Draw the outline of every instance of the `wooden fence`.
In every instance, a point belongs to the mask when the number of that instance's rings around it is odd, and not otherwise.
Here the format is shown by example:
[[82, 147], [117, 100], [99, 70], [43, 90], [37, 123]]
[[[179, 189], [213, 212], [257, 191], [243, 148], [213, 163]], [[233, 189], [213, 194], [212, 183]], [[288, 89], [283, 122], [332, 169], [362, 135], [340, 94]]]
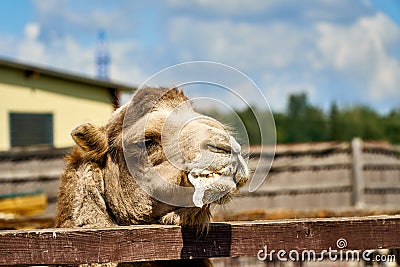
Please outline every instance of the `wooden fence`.
[[0, 153], [0, 197], [5, 195], [18, 194], [29, 192], [42, 192], [46, 195], [48, 204], [44, 216], [50, 218], [54, 218], [58, 190], [60, 182], [60, 176], [65, 163], [63, 159], [64, 155], [70, 151], [70, 148], [65, 148], [63, 149], [53, 149], [30, 151], [8, 151]]
[[[0, 231], [0, 265], [37, 265], [72, 264], [94, 262], [123, 262], [211, 257], [215, 258], [248, 256], [253, 258], [251, 266], [255, 266], [254, 257], [267, 246], [269, 251], [299, 251], [311, 250], [321, 252], [330, 248], [336, 249], [338, 239], [346, 239], [348, 250], [357, 250], [388, 248], [400, 249], [400, 216], [379, 216], [377, 217], [364, 217], [245, 222], [212, 224], [207, 235], [197, 236], [195, 230], [172, 226], [136, 226], [101, 229], [50, 229], [23, 231], [9, 230]], [[400, 162], [399, 149], [389, 145], [380, 143], [354, 141], [350, 143], [332, 143], [279, 145], [269, 176], [259, 190], [250, 194], [244, 193], [228, 206], [214, 212], [232, 213], [245, 210], [282, 208], [291, 209], [334, 208], [372, 206], [390, 206], [399, 208], [400, 194]], [[34, 191], [43, 190], [49, 198], [48, 216], [53, 216], [60, 175], [63, 164], [62, 156], [69, 150], [61, 149], [52, 151], [32, 152], [10, 152], [0, 153], [0, 194], [24, 192], [28, 189]], [[255, 160], [258, 156], [256, 146], [252, 150]]]
[[[351, 143], [345, 142], [282, 144], [277, 145], [277, 149], [272, 167], [263, 185], [255, 192], [249, 193], [245, 191], [230, 204], [215, 212], [220, 215], [240, 213], [255, 210], [332, 210], [345, 209], [350, 210], [361, 207], [368, 209], [398, 210], [400, 201], [400, 149], [387, 143], [366, 141], [362, 142], [358, 140]], [[70, 149], [54, 149], [39, 151], [12, 151], [0, 153], [0, 196], [22, 192], [43, 191], [49, 199], [45, 217], [50, 218], [54, 216], [59, 179], [64, 163], [63, 156]], [[258, 147], [251, 147], [253, 158], [249, 163], [251, 168], [255, 167], [253, 163], [260, 159], [260, 167], [271, 159], [260, 158]]]
[[400, 248], [400, 216], [379, 216], [377, 217], [363, 217], [324, 219], [310, 219], [296, 220], [219, 223], [211, 224], [208, 234], [198, 235], [195, 229], [188, 229], [175, 226], [146, 225], [100, 229], [52, 229], [15, 231], [0, 231], [0, 265], [44, 265], [113, 262], [126, 262], [201, 258], [210, 257], [233, 257], [242, 256], [263, 257], [267, 247], [269, 253], [278, 252], [282, 250], [288, 253], [295, 250], [297, 253], [314, 251], [318, 253], [333, 250], [339, 253], [341, 249], [348, 251], [354, 251], [383, 248]]
[[[365, 142], [359, 139], [354, 139], [351, 143], [345, 142], [309, 143], [278, 145], [274, 160], [268, 176], [262, 185], [257, 191], [249, 193], [245, 191], [229, 205], [217, 211], [223, 213], [243, 212], [251, 210], [272, 210], [276, 209], [291, 210], [352, 209], [356, 208], [377, 209], [399, 209], [400, 197], [400, 148], [381, 142]], [[270, 160], [269, 155], [264, 155], [265, 159], [260, 156], [258, 147], [252, 147], [252, 158], [249, 163], [250, 167], [254, 169], [259, 161], [259, 168], [267, 168]]]

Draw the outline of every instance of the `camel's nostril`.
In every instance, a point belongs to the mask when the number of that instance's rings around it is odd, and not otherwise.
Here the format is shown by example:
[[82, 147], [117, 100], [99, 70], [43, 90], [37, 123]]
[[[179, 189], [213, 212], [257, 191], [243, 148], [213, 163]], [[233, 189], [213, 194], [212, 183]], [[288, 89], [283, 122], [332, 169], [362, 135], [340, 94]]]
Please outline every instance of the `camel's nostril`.
[[230, 138], [231, 147], [234, 153], [239, 154], [241, 151], [241, 147], [237, 142], [231, 135]]

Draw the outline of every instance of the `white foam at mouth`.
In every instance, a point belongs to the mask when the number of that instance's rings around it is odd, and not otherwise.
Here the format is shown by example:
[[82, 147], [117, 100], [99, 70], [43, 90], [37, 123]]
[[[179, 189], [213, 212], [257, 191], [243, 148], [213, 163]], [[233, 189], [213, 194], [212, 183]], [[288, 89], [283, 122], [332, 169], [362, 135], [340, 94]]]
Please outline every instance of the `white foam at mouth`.
[[195, 191], [193, 195], [193, 202], [195, 205], [195, 206], [200, 208], [204, 205], [203, 200], [204, 195], [205, 191], [205, 187], [197, 187], [199, 188], [195, 188]]
[[195, 176], [191, 173], [188, 174], [188, 179], [195, 189], [192, 200], [195, 205], [195, 206], [200, 208], [204, 206], [203, 198], [206, 190], [210, 185], [218, 180], [219, 180], [230, 187], [230, 189], [232, 189], [236, 187], [236, 185], [230, 176], [224, 176], [216, 175], [218, 176], [213, 176], [210, 178], [204, 178], [200, 177], [195, 174]]
[[204, 205], [203, 200], [205, 190], [205, 186], [203, 185], [202, 187], [201, 182], [202, 181], [198, 178], [192, 177], [194, 176], [190, 173], [189, 172], [188, 178], [190, 182], [191, 182], [195, 189], [195, 191], [193, 195], [193, 202], [195, 205], [195, 206], [200, 208]]

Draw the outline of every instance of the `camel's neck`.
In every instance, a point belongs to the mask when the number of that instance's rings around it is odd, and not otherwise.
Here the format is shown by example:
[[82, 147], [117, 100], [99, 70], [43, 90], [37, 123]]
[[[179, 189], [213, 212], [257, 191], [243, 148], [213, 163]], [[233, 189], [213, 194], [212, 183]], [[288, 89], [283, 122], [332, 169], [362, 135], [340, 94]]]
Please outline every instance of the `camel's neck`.
[[97, 167], [89, 163], [85, 163], [76, 168], [69, 166], [65, 169], [62, 177], [58, 199], [58, 203], [56, 221], [56, 227], [104, 227], [114, 225], [114, 223], [111, 218], [107, 214], [107, 208], [103, 197], [104, 193], [104, 184], [100, 168]]

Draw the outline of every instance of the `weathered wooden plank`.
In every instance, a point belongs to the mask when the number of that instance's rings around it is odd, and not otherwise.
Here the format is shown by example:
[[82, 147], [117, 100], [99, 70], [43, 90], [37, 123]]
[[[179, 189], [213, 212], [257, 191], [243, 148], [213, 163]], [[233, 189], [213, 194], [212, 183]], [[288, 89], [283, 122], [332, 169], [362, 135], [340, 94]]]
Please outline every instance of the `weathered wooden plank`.
[[25, 264], [68, 264], [98, 262], [126, 262], [148, 260], [180, 259], [210, 257], [254, 256], [267, 245], [269, 250], [301, 251], [306, 250], [322, 251], [330, 248], [337, 249], [336, 243], [339, 238], [345, 239], [347, 243], [346, 249], [400, 248], [400, 216], [376, 216], [371, 217], [336, 218], [332, 219], [314, 219], [225, 223], [212, 224], [208, 233], [198, 236], [195, 229], [185, 229], [175, 226], [135, 226], [101, 229], [49, 229], [29, 231], [0, 231], [0, 265]]
[[358, 138], [354, 138], [351, 143], [353, 159], [353, 196], [352, 194], [353, 200], [353, 205], [356, 207], [361, 207], [365, 206], [365, 193], [364, 195], [365, 181], [363, 175], [363, 171], [362, 150], [363, 144], [362, 140]]
[[242, 193], [236, 197], [250, 197], [271, 196], [288, 195], [311, 194], [331, 193], [340, 192], [352, 192], [352, 187], [348, 185], [338, 186], [329, 186], [313, 185], [315, 186], [305, 187], [303, 186], [295, 188], [292, 186], [288, 188], [283, 188], [273, 187], [269, 189], [265, 190], [261, 190], [249, 193], [247, 192]]

